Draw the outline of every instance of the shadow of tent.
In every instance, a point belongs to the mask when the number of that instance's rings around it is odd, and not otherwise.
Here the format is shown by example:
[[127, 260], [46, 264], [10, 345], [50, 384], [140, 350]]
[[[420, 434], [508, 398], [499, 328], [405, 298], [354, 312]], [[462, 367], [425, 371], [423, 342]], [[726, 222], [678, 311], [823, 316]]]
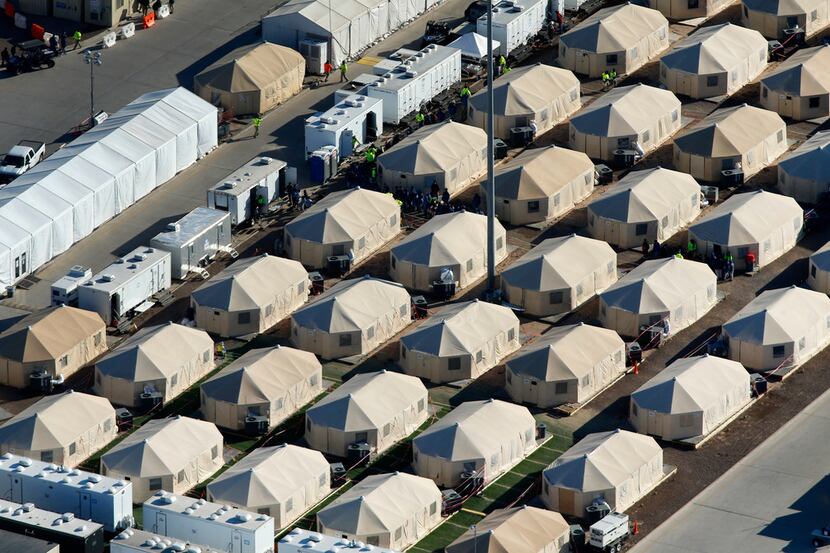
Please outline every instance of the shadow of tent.
[[776, 519], [761, 530], [758, 534], [789, 543], [780, 550], [785, 553], [794, 553], [814, 550], [811, 544], [810, 534], [812, 530], [830, 524], [830, 518], [827, 514], [830, 510], [830, 474], [828, 474], [794, 502], [790, 507], [794, 512]]

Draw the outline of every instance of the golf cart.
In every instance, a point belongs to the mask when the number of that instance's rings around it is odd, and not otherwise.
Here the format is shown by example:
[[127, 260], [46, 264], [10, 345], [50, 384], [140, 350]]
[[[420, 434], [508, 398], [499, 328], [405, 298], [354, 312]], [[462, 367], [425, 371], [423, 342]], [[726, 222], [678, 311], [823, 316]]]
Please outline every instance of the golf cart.
[[32, 39], [21, 42], [15, 43], [16, 53], [10, 57], [6, 67], [7, 71], [17, 75], [23, 72], [33, 71], [44, 67], [48, 68], [52, 68], [55, 64], [54, 58], [56, 54], [43, 40]]

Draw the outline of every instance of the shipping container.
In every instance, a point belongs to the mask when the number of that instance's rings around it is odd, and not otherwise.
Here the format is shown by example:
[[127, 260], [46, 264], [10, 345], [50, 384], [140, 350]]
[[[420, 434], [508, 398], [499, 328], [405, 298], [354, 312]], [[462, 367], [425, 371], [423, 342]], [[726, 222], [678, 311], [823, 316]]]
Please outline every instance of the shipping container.
[[102, 553], [104, 548], [104, 530], [101, 525], [90, 521], [77, 518], [71, 513], [62, 514], [37, 508], [34, 504], [29, 502], [22, 504], [0, 499], [0, 529], [10, 532], [57, 543], [62, 553]]
[[[504, 0], [493, 8], [493, 40], [501, 42], [495, 53], [506, 56], [519, 47], [525, 44], [534, 36], [542, 30], [545, 24], [547, 0]], [[477, 33], [483, 36], [487, 36], [487, 15], [485, 14], [477, 20]]]
[[290, 182], [296, 185], [296, 171], [290, 171], [285, 162], [268, 157], [262, 156], [253, 159], [215, 185], [207, 191], [207, 203], [209, 208], [230, 212], [232, 226], [238, 225], [252, 218], [255, 211], [255, 203], [258, 195], [262, 194], [269, 203], [277, 199], [284, 191], [285, 187]]
[[150, 245], [156, 249], [171, 252], [171, 278], [182, 280], [192, 271], [200, 272], [205, 279], [209, 276], [202, 268], [213, 260], [219, 252], [226, 251], [230, 252], [232, 243], [230, 216], [229, 212], [203, 207], [198, 207], [176, 222], [168, 224], [165, 230], [151, 240]]

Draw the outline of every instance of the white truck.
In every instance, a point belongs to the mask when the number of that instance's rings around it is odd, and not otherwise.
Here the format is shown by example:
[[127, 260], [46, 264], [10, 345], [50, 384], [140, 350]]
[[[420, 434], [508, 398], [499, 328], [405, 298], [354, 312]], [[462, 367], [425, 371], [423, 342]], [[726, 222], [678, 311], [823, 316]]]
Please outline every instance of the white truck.
[[24, 140], [12, 147], [0, 162], [0, 176], [6, 179], [13, 179], [23, 174], [41, 161], [45, 155], [45, 143], [33, 141]]
[[609, 553], [616, 552], [620, 552], [624, 543], [630, 536], [629, 519], [628, 515], [616, 512], [612, 512], [597, 522], [590, 526], [589, 546], [592, 551], [600, 551]]

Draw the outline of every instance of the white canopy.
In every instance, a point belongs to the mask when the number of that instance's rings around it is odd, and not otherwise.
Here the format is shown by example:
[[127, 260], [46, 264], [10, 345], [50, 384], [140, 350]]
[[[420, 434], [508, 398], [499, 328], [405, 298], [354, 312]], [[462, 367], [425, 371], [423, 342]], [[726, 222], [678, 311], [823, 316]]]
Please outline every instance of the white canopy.
[[[448, 47], [460, 49], [463, 56], [475, 59], [483, 59], [487, 54], [487, 38], [475, 32], [468, 32], [451, 42]], [[494, 39], [492, 42], [492, 48], [494, 52], [497, 51], [501, 43]]]
[[[640, 83], [634, 85], [616, 88], [604, 94], [598, 99], [582, 110], [571, 119], [571, 128], [583, 134], [610, 137], [623, 137], [639, 135], [653, 127], [656, 121], [668, 114], [679, 112], [680, 102], [672, 92]], [[673, 115], [672, 120], [677, 121]]]
[[[562, 147], [550, 146], [550, 147], [527, 150], [498, 168], [495, 178], [495, 189], [496, 197], [514, 200], [541, 200], [552, 196], [561, 190], [571, 185], [574, 181], [587, 172], [595, 169], [589, 157], [583, 153]], [[578, 201], [581, 197], [574, 193], [574, 201]], [[556, 172], [549, 169], [553, 166], [557, 167]]]
[[[561, 36], [561, 42], [568, 47], [595, 53], [613, 53], [630, 49], [660, 29], [667, 27], [668, 21], [659, 11], [631, 3], [627, 3], [601, 9], [585, 19], [578, 25]], [[655, 52], [642, 52], [648, 58]]]
[[560, 513], [526, 505], [515, 507], [495, 510], [446, 547], [446, 553], [514, 553], [544, 552], [557, 553], [569, 550], [570, 527]]
[[[745, 76], [751, 79], [766, 66], [766, 40], [756, 31], [728, 23], [702, 28], [680, 42], [661, 58], [661, 63], [670, 69], [678, 70], [690, 74], [700, 75], [726, 73], [734, 71], [750, 72]], [[764, 54], [763, 60], [758, 60], [759, 47]]]
[[774, 93], [796, 96], [808, 96], [827, 95], [830, 91], [830, 46], [824, 45], [799, 50], [769, 73], [761, 81], [762, 85]]
[[675, 148], [685, 153], [703, 157], [716, 158], [742, 155], [767, 139], [770, 135], [774, 135], [783, 126], [783, 121], [777, 113], [744, 104], [739, 106], [724, 108], [715, 111], [698, 124], [674, 138]]

